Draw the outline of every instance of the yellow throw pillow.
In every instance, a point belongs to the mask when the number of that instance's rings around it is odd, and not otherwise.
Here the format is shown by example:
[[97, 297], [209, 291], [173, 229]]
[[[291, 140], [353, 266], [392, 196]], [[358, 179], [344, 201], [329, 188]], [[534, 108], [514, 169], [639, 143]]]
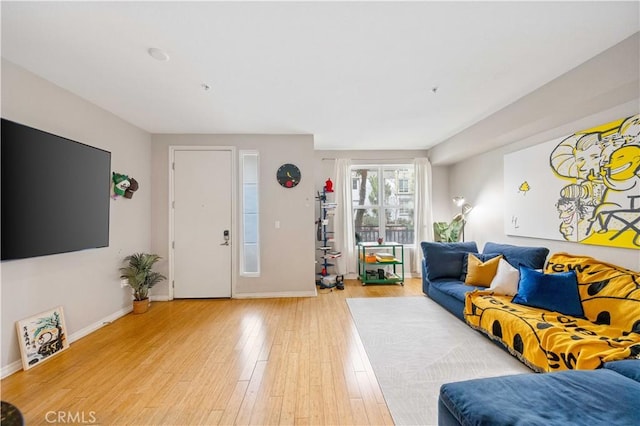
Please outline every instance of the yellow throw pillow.
[[483, 262], [472, 254], [468, 254], [468, 268], [465, 280], [465, 284], [469, 285], [485, 287], [489, 287], [496, 274], [499, 263], [503, 256], [501, 255]]

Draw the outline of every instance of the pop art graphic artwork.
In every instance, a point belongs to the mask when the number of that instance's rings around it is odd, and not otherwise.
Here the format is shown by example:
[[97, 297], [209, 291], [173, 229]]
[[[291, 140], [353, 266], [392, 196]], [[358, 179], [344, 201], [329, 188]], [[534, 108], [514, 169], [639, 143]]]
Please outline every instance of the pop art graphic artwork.
[[587, 244], [636, 249], [640, 248], [640, 114], [632, 116], [574, 133], [567, 136], [504, 156], [506, 208], [505, 229], [507, 234], [569, 241]]

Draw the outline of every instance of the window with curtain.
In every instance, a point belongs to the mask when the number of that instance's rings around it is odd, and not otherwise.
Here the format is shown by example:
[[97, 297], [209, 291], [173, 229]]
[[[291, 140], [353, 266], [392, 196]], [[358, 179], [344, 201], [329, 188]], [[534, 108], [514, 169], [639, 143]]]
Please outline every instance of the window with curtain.
[[259, 161], [258, 151], [240, 151], [241, 203], [241, 212], [242, 218], [241, 222], [240, 263], [240, 274], [243, 276], [252, 276], [256, 277], [260, 275], [260, 265], [259, 224], [259, 167], [258, 169]]
[[377, 241], [379, 237], [383, 237], [385, 242], [395, 242], [407, 245], [413, 245], [415, 241], [414, 222], [415, 190], [415, 168], [413, 164], [383, 165], [351, 166], [351, 180], [354, 226], [357, 241], [368, 242]]

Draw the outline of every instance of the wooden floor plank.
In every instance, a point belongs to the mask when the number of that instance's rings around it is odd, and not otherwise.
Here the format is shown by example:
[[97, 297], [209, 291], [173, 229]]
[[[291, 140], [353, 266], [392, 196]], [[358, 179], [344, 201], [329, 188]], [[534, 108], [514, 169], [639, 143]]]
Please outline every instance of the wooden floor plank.
[[369, 424], [374, 424], [379, 425], [383, 424], [382, 416], [380, 414], [378, 404], [371, 388], [371, 384], [368, 376], [366, 372], [357, 372], [356, 374], [360, 388], [362, 398]]
[[401, 297], [422, 295], [419, 279], [408, 279], [404, 285], [363, 285], [357, 280], [347, 280], [343, 291], [319, 290], [318, 297], [300, 298], [212, 300], [178, 300], [152, 303], [150, 310], [144, 315], [129, 314], [71, 344], [68, 350], [27, 372], [21, 371], [2, 380], [2, 398], [20, 408], [28, 425], [50, 424], [45, 417], [51, 410], [95, 417], [97, 423], [105, 425], [224, 424], [268, 424], [387, 425], [393, 422], [345, 301], [348, 297]]

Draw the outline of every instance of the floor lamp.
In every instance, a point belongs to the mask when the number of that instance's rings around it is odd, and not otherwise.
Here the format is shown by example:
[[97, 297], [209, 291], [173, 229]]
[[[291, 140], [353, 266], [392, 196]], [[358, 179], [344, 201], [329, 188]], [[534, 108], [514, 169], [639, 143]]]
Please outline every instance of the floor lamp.
[[474, 207], [469, 204], [465, 202], [465, 198], [462, 196], [454, 196], [453, 201], [457, 206], [461, 208], [462, 225], [461, 234], [463, 243], [465, 241], [464, 234], [464, 230], [466, 222], [466, 216]]

